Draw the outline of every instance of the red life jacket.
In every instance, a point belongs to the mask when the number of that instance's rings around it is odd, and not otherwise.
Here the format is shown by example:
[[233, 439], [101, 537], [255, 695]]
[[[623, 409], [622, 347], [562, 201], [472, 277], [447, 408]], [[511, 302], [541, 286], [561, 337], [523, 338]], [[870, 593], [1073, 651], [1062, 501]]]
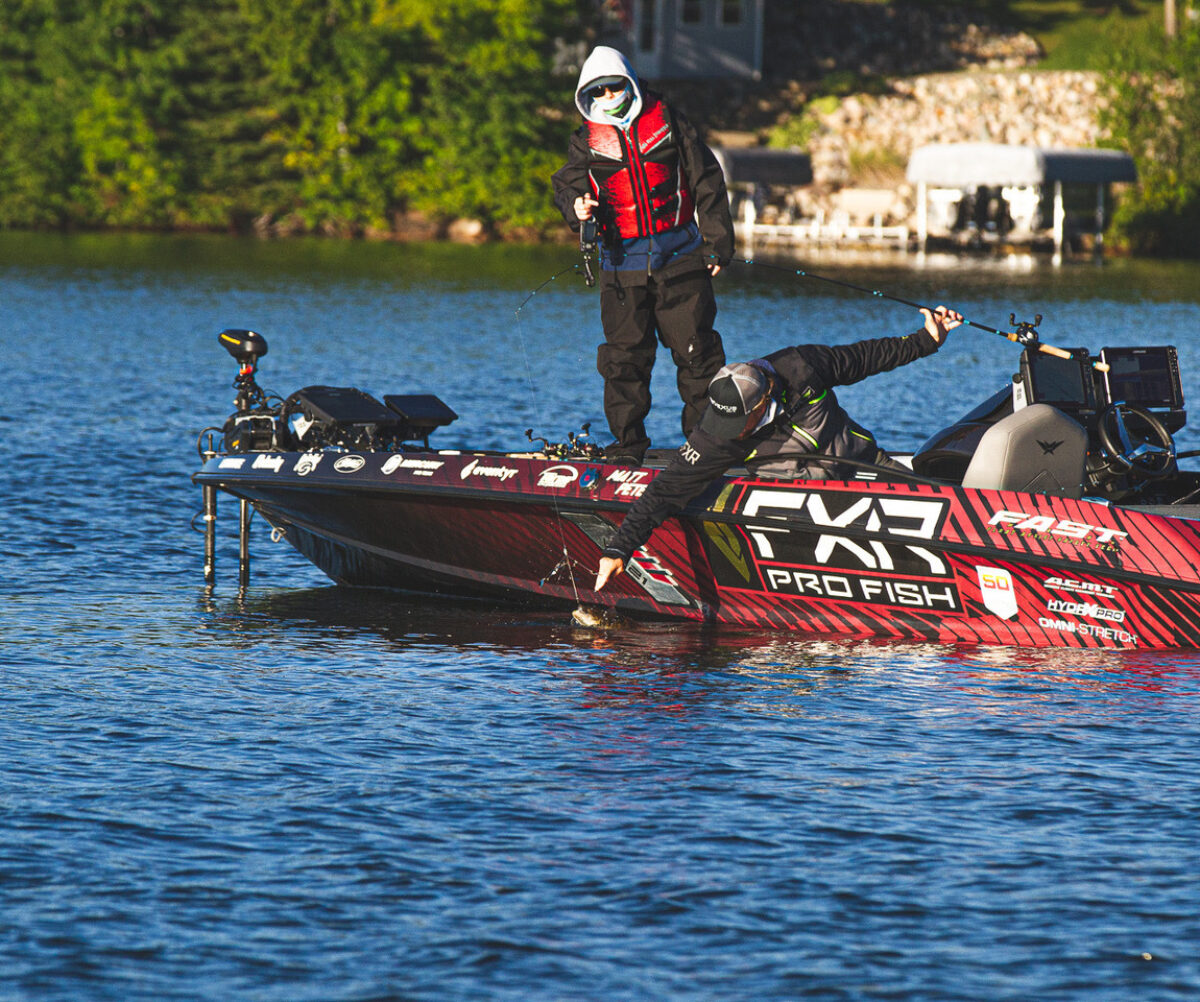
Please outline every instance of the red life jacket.
[[683, 173], [681, 154], [666, 104], [659, 97], [646, 95], [646, 105], [627, 131], [614, 126], [585, 122], [587, 140], [590, 154], [589, 177], [598, 200], [612, 212], [608, 222], [615, 225], [622, 240], [662, 233], [690, 222], [694, 219], [694, 202]]

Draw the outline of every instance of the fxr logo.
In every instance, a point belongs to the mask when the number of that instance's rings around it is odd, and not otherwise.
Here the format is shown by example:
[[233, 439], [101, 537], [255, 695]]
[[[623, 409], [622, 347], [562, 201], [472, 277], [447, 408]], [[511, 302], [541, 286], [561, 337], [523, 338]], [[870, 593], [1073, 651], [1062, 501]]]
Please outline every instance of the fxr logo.
[[853, 526], [870, 532], [926, 539], [936, 538], [946, 507], [945, 501], [878, 497], [859, 497], [839, 512], [831, 514], [827, 506], [827, 499], [839, 496], [814, 493], [759, 488], [750, 491], [743, 509], [744, 516], [786, 517], [801, 510], [808, 515], [816, 526], [843, 529]]
[[[878, 497], [851, 497], [852, 502], [836, 514], [829, 511], [826, 500], [844, 496], [772, 489], [754, 489], [749, 492], [742, 514], [751, 517], [795, 520], [795, 513], [803, 512], [816, 527], [841, 530], [853, 528], [870, 533], [919, 539], [936, 539], [946, 508], [945, 501]], [[834, 563], [835, 553], [840, 550], [868, 570], [897, 570], [896, 560], [906, 553], [919, 562], [925, 573], [943, 576], [947, 573], [946, 564], [938, 554], [923, 546], [908, 542], [895, 551], [892, 545], [878, 538], [860, 542], [835, 532], [822, 532], [811, 552], [812, 559], [823, 565]], [[775, 536], [782, 543], [791, 537], [791, 528], [769, 525], [747, 527], [759, 558], [777, 560]]]

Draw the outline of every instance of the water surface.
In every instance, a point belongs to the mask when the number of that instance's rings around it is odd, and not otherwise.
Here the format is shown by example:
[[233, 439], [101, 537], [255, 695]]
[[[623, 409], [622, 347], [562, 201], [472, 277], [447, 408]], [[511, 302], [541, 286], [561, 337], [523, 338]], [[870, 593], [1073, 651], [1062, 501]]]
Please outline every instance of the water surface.
[[[216, 592], [202, 588], [195, 437], [231, 410], [236, 366], [215, 340], [224, 326], [254, 327], [269, 339], [259, 382], [281, 395], [311, 383], [439, 394], [461, 415], [442, 443], [521, 448], [526, 427], [559, 441], [587, 420], [601, 438], [597, 300], [572, 271], [527, 294], [575, 262], [572, 248], [495, 248], [0, 234], [0, 289], [7, 349], [0, 379], [0, 440], [8, 459], [0, 487], [0, 675], [7, 700], [0, 721], [0, 998], [17, 1000], [242, 999], [269, 1000], [620, 999], [1190, 1000], [1197, 997], [1200, 652], [1116, 653], [796, 640], [785, 634], [646, 622], [603, 634], [576, 629], [559, 614], [338, 588], [256, 523], [252, 590], [236, 595], [236, 511], [223, 507]], [[866, 264], [820, 259], [793, 265], [921, 302], [947, 302], [992, 327], [1043, 313], [1042, 337], [1061, 346], [1176, 343], [1189, 396], [1200, 390], [1200, 272], [1194, 264], [945, 262], [893, 258]], [[735, 266], [718, 280], [719, 324], [732, 359], [803, 341], [841, 342], [916, 327], [913, 310], [797, 276], [780, 265]], [[1018, 348], [990, 334], [959, 332], [936, 357], [846, 390], [848, 408], [891, 449], [912, 448], [1010, 377]], [[655, 444], [679, 440], [673, 375], [664, 359], [655, 372]], [[1182, 449], [1200, 445], [1190, 427], [1177, 436]]]

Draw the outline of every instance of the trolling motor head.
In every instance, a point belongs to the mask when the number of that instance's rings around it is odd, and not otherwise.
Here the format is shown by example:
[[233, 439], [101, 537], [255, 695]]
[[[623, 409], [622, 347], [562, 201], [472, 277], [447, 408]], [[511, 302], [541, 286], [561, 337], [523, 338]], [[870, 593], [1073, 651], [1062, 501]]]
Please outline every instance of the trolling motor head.
[[267, 353], [268, 347], [265, 338], [257, 332], [243, 329], [226, 329], [219, 333], [219, 341], [235, 359], [244, 370], [248, 366], [252, 372], [256, 367], [258, 359]]
[[239, 373], [232, 385], [239, 391], [235, 403], [238, 414], [246, 414], [256, 407], [264, 404], [265, 396], [255, 381], [254, 375], [258, 359], [267, 353], [268, 347], [265, 338], [259, 333], [243, 329], [226, 329], [219, 333], [219, 341], [239, 364]]

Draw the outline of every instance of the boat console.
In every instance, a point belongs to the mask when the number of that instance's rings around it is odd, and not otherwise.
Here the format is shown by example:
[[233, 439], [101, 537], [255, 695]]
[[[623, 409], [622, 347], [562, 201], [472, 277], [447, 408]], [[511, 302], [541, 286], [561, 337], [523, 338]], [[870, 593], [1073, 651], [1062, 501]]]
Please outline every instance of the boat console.
[[1146, 347], [1106, 347], [1094, 358], [1086, 348], [1069, 349], [1064, 355], [1043, 352], [1037, 344], [1025, 348], [1011, 384], [929, 439], [912, 458], [915, 473], [968, 486], [1115, 499], [1153, 495], [1149, 483], [1178, 474], [1173, 434], [1185, 425], [1186, 417], [1176, 349], [1172, 346]]

